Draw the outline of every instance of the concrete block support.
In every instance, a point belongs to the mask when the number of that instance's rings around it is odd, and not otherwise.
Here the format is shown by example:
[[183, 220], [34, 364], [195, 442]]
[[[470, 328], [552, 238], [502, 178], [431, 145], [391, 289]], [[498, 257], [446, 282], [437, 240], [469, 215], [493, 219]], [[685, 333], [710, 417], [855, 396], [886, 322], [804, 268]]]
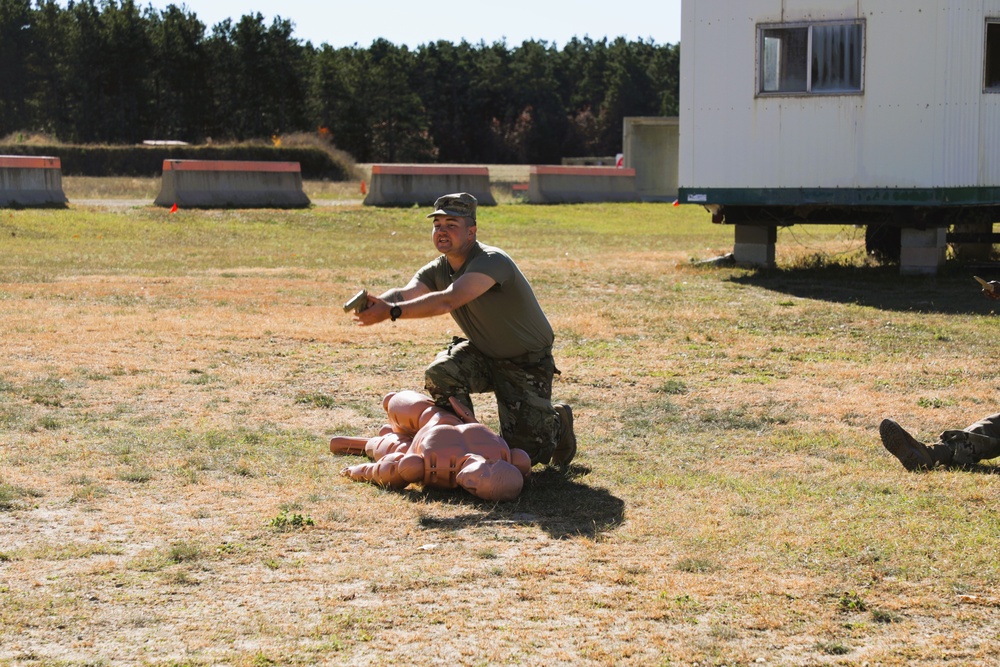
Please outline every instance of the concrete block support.
[[461, 192], [466, 192], [475, 196], [480, 206], [493, 206], [497, 204], [491, 192], [488, 167], [474, 166], [424, 165], [381, 165], [372, 166], [371, 183], [363, 203], [367, 206], [431, 206], [440, 195]]
[[[956, 258], [961, 261], [990, 261], [992, 248], [992, 242], [960, 242], [952, 244]], [[976, 222], [972, 223], [958, 223], [954, 225], [954, 233], [959, 234], [973, 234], [985, 237], [992, 234], [994, 225], [992, 222]]]
[[154, 202], [156, 206], [171, 207], [175, 204], [180, 208], [302, 208], [310, 205], [310, 201], [303, 191], [300, 164], [295, 162], [197, 160], [164, 160], [161, 190]]
[[923, 230], [908, 228], [901, 229], [900, 275], [934, 275], [945, 262], [947, 245], [946, 238], [947, 228], [934, 228]]
[[61, 160], [55, 157], [13, 156], [0, 156], [0, 207], [63, 207], [68, 203], [62, 187], [61, 176]]
[[638, 200], [634, 169], [625, 168], [577, 166], [539, 166], [531, 166], [527, 198], [528, 202], [536, 204], [585, 203], [594, 202], [625, 202]]
[[735, 229], [734, 258], [737, 264], [744, 266], [754, 266], [772, 269], [775, 265], [775, 249], [777, 228], [773, 226], [757, 226], [736, 224]]

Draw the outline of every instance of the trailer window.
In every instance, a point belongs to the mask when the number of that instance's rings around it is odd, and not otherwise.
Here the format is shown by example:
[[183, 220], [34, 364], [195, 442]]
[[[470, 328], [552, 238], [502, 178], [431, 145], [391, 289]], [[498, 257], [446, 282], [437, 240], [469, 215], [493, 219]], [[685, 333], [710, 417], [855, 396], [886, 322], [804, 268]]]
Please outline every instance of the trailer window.
[[793, 29], [769, 29], [763, 31], [763, 53], [761, 59], [763, 66], [762, 92], [805, 92], [807, 88], [806, 65], [808, 58], [808, 28], [795, 28]]
[[985, 77], [984, 87], [987, 92], [1000, 92], [1000, 21], [988, 21], [986, 27]]
[[758, 57], [759, 79], [758, 91], [763, 94], [830, 94], [859, 93], [862, 88], [863, 22], [831, 23], [761, 26]]

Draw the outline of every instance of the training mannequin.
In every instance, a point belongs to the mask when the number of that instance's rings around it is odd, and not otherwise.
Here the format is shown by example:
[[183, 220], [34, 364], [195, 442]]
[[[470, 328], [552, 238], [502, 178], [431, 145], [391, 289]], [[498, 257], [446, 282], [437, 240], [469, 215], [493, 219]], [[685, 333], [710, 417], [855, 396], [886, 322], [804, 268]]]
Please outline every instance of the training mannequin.
[[331, 453], [339, 454], [364, 455], [376, 461], [390, 453], [406, 451], [419, 429], [430, 422], [457, 425], [464, 423], [462, 419], [437, 407], [429, 397], [414, 391], [391, 392], [384, 397], [382, 404], [390, 422], [380, 429], [378, 436], [371, 438], [340, 436], [332, 438], [330, 444]]
[[451, 489], [460, 487], [484, 500], [507, 501], [515, 499], [523, 487], [524, 480], [530, 473], [530, 458], [524, 450], [510, 449], [501, 437], [485, 426], [476, 422], [472, 414], [453, 398], [451, 404], [461, 418], [436, 406], [430, 397], [411, 391], [389, 393], [382, 402], [390, 421], [375, 438], [334, 437], [329, 447], [334, 454], [364, 454], [374, 461], [344, 468], [340, 473], [356, 481], [365, 481], [393, 488], [403, 488], [415, 482], [428, 488]]

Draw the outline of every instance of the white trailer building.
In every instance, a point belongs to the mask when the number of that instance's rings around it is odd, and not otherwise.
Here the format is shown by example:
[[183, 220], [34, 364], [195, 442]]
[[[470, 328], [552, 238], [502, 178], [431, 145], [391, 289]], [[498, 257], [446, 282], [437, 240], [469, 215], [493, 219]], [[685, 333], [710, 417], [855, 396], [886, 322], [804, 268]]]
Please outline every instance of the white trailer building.
[[686, 0], [682, 6], [679, 169], [678, 190], [680, 202], [704, 204], [712, 213], [713, 221], [735, 225], [737, 262], [773, 265], [776, 227], [800, 223], [852, 223], [868, 225], [869, 249], [896, 251], [903, 273], [934, 273], [944, 259], [947, 240], [970, 243], [964, 250], [991, 250], [993, 222], [1000, 219], [1000, 0]]

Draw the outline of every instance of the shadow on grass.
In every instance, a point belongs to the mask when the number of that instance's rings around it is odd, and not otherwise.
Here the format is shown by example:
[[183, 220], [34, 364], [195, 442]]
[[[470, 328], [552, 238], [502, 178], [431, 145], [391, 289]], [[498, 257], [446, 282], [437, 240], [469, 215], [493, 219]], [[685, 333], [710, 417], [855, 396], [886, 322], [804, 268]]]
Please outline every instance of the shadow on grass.
[[980, 463], [957, 465], [936, 467], [929, 471], [920, 471], [916, 474], [945, 474], [958, 472], [985, 475], [1000, 475], [1000, 467], [993, 465], [988, 465], [981, 462]]
[[605, 532], [617, 529], [624, 521], [624, 502], [604, 489], [591, 487], [577, 480], [590, 474], [590, 469], [583, 466], [571, 465], [565, 474], [550, 466], [533, 472], [519, 498], [511, 503], [490, 503], [477, 499], [462, 491], [446, 491], [434, 490], [405, 492], [412, 501], [425, 503], [428, 499], [451, 505], [457, 504], [477, 508], [481, 512], [455, 517], [435, 517], [432, 512], [423, 512], [419, 523], [425, 528], [455, 530], [492, 524], [513, 524], [538, 526], [555, 539], [578, 537], [594, 538]]
[[951, 264], [945, 266], [937, 276], [900, 276], [898, 266], [857, 267], [833, 266], [761, 270], [732, 277], [731, 281], [802, 298], [867, 306], [882, 310], [927, 313], [974, 313], [987, 314], [1000, 309], [1000, 305], [984, 297], [973, 275], [989, 280], [1000, 279], [1000, 266], [988, 268]]

